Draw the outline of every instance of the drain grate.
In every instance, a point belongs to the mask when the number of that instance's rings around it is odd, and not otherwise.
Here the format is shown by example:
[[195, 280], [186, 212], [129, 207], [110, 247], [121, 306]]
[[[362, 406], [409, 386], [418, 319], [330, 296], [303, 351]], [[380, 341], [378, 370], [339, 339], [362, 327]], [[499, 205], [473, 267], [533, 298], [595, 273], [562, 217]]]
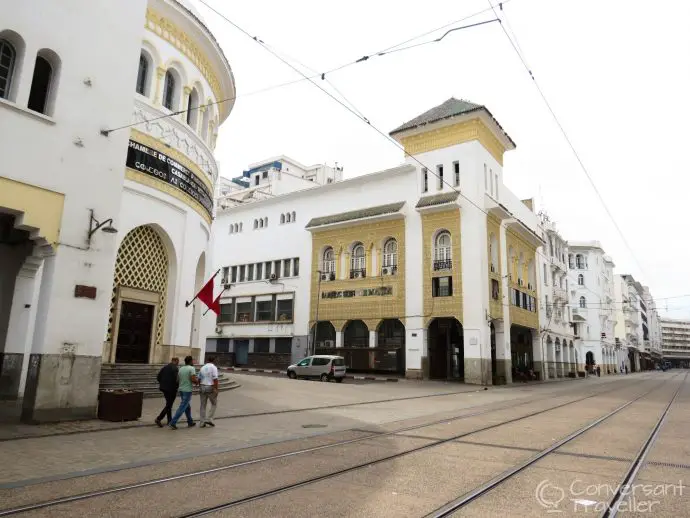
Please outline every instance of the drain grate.
[[327, 425], [321, 424], [306, 424], [301, 426], [303, 427], [301, 428], [323, 428], [327, 427]]

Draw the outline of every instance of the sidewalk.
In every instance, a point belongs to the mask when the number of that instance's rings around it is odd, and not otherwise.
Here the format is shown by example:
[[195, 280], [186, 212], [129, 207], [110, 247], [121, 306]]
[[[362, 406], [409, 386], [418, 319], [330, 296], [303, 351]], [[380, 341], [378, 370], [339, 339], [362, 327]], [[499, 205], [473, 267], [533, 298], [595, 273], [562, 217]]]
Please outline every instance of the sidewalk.
[[[375, 375], [353, 374], [346, 374], [346, 378], [350, 379], [374, 381], [397, 382], [405, 379], [401, 377]], [[224, 371], [230, 372], [253, 373], [265, 373], [287, 375], [287, 371], [283, 370], [250, 368], [234, 367], [221, 367], [220, 369]]]

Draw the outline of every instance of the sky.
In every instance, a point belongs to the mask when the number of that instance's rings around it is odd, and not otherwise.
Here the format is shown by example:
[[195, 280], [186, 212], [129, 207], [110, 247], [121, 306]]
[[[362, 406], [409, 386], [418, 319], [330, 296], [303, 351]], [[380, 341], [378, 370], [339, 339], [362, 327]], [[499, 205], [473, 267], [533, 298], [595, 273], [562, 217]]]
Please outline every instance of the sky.
[[[453, 96], [485, 105], [518, 145], [504, 156], [504, 184], [521, 198], [535, 198], [537, 207], [546, 210], [566, 240], [598, 240], [616, 264], [615, 273], [628, 273], [650, 288], [663, 317], [690, 318], [690, 246], [685, 228], [690, 188], [690, 178], [682, 149], [686, 145], [690, 107], [690, 69], [688, 65], [690, 1], [675, 0], [509, 0], [503, 4], [503, 25], [513, 38], [621, 231], [618, 231], [498, 22], [453, 32], [440, 42], [369, 59], [326, 75], [330, 82], [316, 81], [337, 96], [341, 93], [376, 127], [385, 133]], [[255, 91], [300, 78], [298, 74], [199, 1], [191, 0], [221, 45], [233, 69], [238, 94], [232, 114], [220, 128], [216, 151], [222, 177], [237, 177], [247, 165], [282, 153], [304, 164], [339, 163], [347, 179], [393, 166], [403, 162], [403, 152], [307, 81], [259, 93]], [[314, 0], [260, 1], [238, 5], [221, 0], [203, 0], [309, 75], [335, 68], [488, 8], [488, 0], [367, 1], [327, 2]], [[490, 10], [454, 26], [495, 18]], [[418, 43], [439, 37], [446, 29], [409, 43]]]

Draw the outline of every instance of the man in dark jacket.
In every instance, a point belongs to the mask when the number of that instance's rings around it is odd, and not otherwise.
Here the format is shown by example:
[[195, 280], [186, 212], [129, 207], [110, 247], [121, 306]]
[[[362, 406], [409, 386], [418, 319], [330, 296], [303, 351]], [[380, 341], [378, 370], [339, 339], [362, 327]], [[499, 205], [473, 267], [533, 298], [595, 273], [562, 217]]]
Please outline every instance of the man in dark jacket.
[[165, 415], [169, 424], [172, 419], [172, 408], [176, 398], [178, 386], [178, 369], [179, 359], [173, 356], [170, 363], [161, 368], [157, 376], [157, 380], [159, 384], [159, 388], [165, 398], [165, 407], [154, 421], [159, 427], [163, 427], [161, 420]]

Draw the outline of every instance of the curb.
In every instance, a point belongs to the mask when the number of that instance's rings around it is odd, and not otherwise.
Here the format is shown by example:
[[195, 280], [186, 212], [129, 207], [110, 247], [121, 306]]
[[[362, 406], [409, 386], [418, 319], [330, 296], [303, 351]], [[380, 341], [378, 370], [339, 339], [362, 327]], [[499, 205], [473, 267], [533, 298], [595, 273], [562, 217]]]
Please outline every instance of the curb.
[[[220, 368], [225, 371], [232, 372], [264, 373], [281, 374], [286, 376], [286, 370], [281, 370], [263, 369], [249, 368], [224, 367]], [[346, 374], [346, 378], [358, 380], [393, 382], [398, 382], [399, 378], [378, 377], [374, 376], [367, 376]]]

